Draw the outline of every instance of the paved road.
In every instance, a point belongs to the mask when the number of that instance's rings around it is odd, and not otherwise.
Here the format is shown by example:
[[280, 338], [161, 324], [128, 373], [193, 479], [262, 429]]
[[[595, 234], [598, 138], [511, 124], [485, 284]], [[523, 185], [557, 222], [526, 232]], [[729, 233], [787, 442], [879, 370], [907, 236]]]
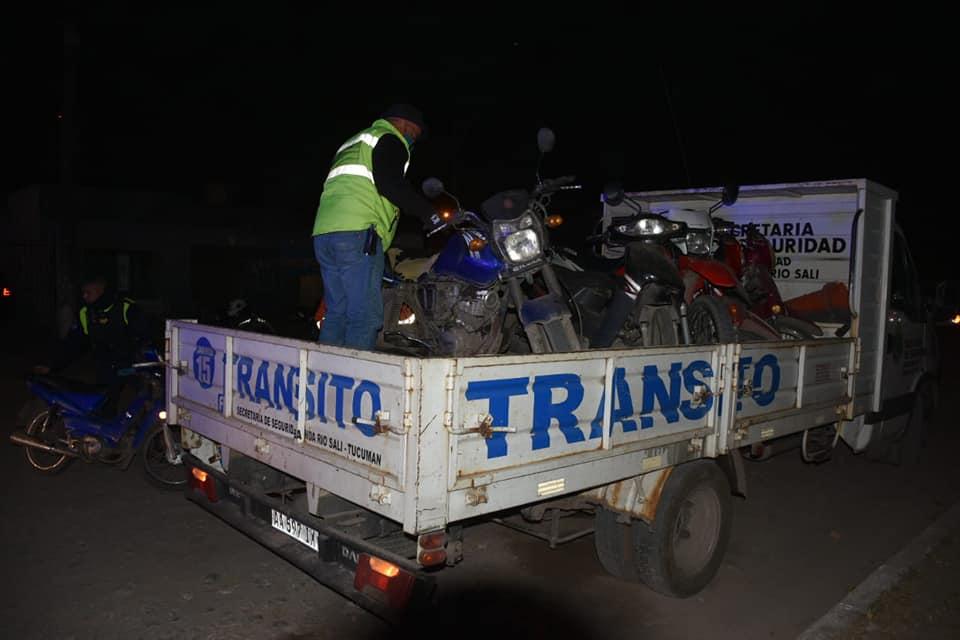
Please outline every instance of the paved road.
[[[458, 635], [522, 634], [528, 637], [661, 638], [792, 638], [960, 497], [953, 459], [960, 440], [945, 417], [922, 466], [907, 469], [871, 463], [840, 446], [833, 460], [821, 466], [806, 465], [793, 453], [748, 466], [750, 498], [736, 501], [732, 544], [715, 581], [700, 595], [683, 601], [662, 597], [639, 585], [625, 584], [605, 575], [595, 559], [591, 537], [552, 551], [538, 540], [488, 522], [466, 530], [466, 561], [445, 576], [458, 586], [456, 602]], [[16, 375], [23, 363], [9, 358], [0, 369], [0, 488], [0, 534], [3, 574], [0, 613], [5, 638], [368, 638], [390, 633], [380, 621], [312, 580], [255, 543], [174, 493], [163, 493], [145, 482], [136, 463], [126, 472], [77, 462], [60, 476], [42, 477], [28, 469], [19, 448], [6, 443], [13, 413], [25, 396]]]

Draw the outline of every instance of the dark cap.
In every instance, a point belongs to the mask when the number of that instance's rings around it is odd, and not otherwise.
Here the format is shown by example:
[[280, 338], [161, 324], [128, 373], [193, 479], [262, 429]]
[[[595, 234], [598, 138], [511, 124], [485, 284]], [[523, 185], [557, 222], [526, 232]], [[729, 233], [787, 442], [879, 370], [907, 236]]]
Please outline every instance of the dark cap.
[[416, 125], [421, 129], [421, 133], [426, 133], [427, 128], [421, 111], [416, 107], [412, 105], [403, 103], [395, 103], [385, 110], [380, 117], [385, 119], [393, 117], [407, 120]]

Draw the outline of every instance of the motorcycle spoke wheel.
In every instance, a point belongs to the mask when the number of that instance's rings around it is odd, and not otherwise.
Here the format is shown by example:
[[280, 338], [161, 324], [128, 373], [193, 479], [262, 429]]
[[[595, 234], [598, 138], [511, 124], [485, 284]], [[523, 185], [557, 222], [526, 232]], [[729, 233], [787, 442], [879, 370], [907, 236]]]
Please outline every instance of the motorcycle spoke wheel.
[[166, 447], [163, 432], [163, 425], [156, 425], [149, 433], [142, 446], [141, 453], [146, 477], [154, 484], [164, 489], [180, 489], [187, 483], [186, 467], [179, 460], [182, 453], [180, 435], [180, 428], [176, 426], [168, 426], [175, 453], [176, 463], [172, 464], [168, 461]]
[[[26, 429], [26, 434], [51, 445], [66, 446], [66, 428], [61, 415], [46, 409], [36, 415], [29, 423]], [[33, 468], [42, 473], [53, 474], [61, 472], [73, 458], [65, 454], [50, 453], [33, 447], [25, 447], [25, 452], [28, 462]]]

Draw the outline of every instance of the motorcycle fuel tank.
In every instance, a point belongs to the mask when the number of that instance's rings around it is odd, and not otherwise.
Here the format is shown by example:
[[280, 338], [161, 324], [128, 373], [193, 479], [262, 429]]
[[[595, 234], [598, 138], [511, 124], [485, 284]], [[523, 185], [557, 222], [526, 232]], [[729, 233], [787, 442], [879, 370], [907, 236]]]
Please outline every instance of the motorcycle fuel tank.
[[487, 286], [496, 282], [503, 267], [502, 263], [489, 244], [485, 244], [479, 251], [472, 251], [469, 246], [470, 240], [486, 238], [478, 232], [471, 230], [458, 233], [451, 236], [437, 258], [432, 270], [437, 274], [455, 277], [481, 287]]

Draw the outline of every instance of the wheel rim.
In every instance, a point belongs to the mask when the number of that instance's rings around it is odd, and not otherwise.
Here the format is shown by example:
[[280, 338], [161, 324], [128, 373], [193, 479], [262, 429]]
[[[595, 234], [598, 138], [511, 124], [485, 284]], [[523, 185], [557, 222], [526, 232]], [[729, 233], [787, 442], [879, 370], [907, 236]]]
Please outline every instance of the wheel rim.
[[[37, 415], [26, 429], [27, 434], [34, 437], [45, 436], [37, 438], [47, 443], [63, 443], [64, 438], [60, 436], [65, 433], [62, 419], [58, 416], [51, 416], [49, 411]], [[30, 464], [40, 471], [46, 471], [56, 468], [64, 462], [67, 456], [62, 454], [53, 454], [29, 446], [24, 450]]]
[[708, 565], [716, 549], [721, 531], [722, 510], [720, 498], [710, 487], [700, 486], [695, 489], [680, 506], [672, 536], [672, 543], [676, 565], [682, 575], [695, 575]]
[[704, 344], [715, 343], [719, 343], [719, 336], [717, 326], [711, 314], [705, 310], [698, 309], [690, 314], [689, 321], [692, 335], [695, 343]]
[[[173, 486], [185, 484], [187, 479], [185, 467], [181, 464], [170, 464], [167, 460], [162, 430], [157, 430], [146, 444], [143, 451], [144, 463], [150, 475], [160, 482]], [[171, 435], [178, 456], [181, 452], [179, 442], [179, 430], [173, 427], [168, 427], [171, 431]]]

